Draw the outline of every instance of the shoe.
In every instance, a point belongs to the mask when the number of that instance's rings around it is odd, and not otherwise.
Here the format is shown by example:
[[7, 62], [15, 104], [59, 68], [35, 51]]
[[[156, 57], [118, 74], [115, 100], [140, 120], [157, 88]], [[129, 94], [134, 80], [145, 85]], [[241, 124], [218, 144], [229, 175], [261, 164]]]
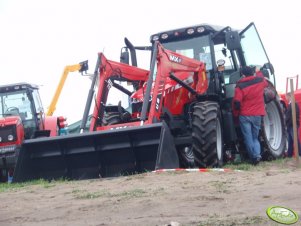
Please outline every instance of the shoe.
[[253, 165], [258, 165], [260, 163], [261, 159], [259, 156], [258, 159], [257, 157], [254, 161], [253, 159]]

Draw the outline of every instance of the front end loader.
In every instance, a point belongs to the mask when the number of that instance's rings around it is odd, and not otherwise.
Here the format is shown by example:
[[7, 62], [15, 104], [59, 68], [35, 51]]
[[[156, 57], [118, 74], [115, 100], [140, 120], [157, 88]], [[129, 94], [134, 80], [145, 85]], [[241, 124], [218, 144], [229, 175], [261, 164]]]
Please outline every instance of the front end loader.
[[[202, 62], [191, 59], [163, 48], [158, 42], [152, 58], [152, 66], [150, 71], [109, 60], [100, 52], [89, 93], [81, 127], [84, 132], [91, 104], [95, 101], [89, 131], [60, 137], [48, 138], [42, 138], [38, 140], [30, 140], [23, 143], [14, 177], [15, 182], [40, 178], [51, 179], [63, 178], [78, 179], [95, 178], [133, 174], [165, 168], [178, 168], [180, 164], [178, 153], [178, 148], [189, 146], [192, 138], [186, 127], [183, 118], [181, 123], [176, 123], [170, 128], [172, 124], [168, 119], [169, 109], [163, 110], [165, 98], [174, 98], [174, 93], [180, 92], [181, 98], [175, 104], [172, 111], [181, 112], [187, 102], [193, 102], [207, 90], [207, 81], [205, 71], [205, 66]], [[131, 109], [125, 109], [120, 105], [110, 105], [108, 100], [109, 92], [113, 86], [127, 95], [131, 101]], [[132, 92], [118, 84], [120, 82], [132, 83]], [[184, 130], [186, 134], [176, 132], [182, 135], [175, 135], [176, 130]], [[181, 86], [176, 80], [184, 81]]]

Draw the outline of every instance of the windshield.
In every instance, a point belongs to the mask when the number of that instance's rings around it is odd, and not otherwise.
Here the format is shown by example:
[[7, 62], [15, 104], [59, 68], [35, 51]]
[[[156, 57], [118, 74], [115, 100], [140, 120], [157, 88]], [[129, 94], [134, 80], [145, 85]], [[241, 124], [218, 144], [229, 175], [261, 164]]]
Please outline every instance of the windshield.
[[2, 116], [13, 115], [19, 115], [23, 120], [28, 119], [32, 119], [33, 117], [30, 100], [29, 100], [25, 90], [21, 90], [17, 92], [0, 93], [0, 98], [1, 104], [0, 108]]
[[206, 64], [206, 70], [210, 70], [213, 68], [211, 54], [209, 37], [208, 35], [200, 37], [197, 37], [190, 39], [183, 40], [165, 43], [162, 43], [165, 48], [183, 55], [203, 62]]

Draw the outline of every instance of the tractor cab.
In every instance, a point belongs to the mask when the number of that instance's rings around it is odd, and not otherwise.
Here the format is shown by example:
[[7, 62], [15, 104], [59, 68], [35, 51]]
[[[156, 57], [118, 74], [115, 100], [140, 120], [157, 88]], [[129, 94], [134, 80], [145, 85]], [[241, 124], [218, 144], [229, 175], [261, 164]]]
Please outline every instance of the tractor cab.
[[229, 26], [225, 27], [203, 24], [195, 26], [166, 31], [155, 34], [150, 37], [151, 44], [158, 40], [167, 49], [168, 49], [194, 59], [205, 62], [206, 66], [207, 74], [209, 81], [209, 88], [207, 93], [214, 99], [226, 96], [232, 98], [235, 84], [240, 78], [240, 68], [243, 66], [250, 65], [254, 66], [254, 70], [262, 70], [263, 75], [269, 79], [275, 86], [275, 79], [273, 67], [270, 63], [264, 47], [258, 34], [255, 25], [252, 23], [241, 31], [231, 29]]
[[34, 135], [35, 131], [40, 130], [40, 125], [41, 117], [43, 117], [43, 109], [38, 91], [38, 87], [34, 85], [25, 83], [20, 83], [16, 84], [0, 86], [0, 111], [1, 117], [5, 118], [10, 117], [18, 117], [20, 118], [24, 128], [24, 139], [30, 139]]

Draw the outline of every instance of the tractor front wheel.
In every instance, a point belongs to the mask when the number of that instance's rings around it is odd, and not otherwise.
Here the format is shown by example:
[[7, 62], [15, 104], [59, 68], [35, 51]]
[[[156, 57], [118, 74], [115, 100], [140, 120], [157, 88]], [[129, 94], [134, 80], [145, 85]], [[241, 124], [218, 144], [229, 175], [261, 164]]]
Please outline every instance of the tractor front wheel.
[[192, 133], [193, 143], [192, 148], [194, 156], [195, 165], [198, 167], [221, 167], [223, 164], [223, 150], [222, 127], [222, 122], [220, 108], [218, 103], [210, 101], [196, 103], [193, 110], [192, 125]]

